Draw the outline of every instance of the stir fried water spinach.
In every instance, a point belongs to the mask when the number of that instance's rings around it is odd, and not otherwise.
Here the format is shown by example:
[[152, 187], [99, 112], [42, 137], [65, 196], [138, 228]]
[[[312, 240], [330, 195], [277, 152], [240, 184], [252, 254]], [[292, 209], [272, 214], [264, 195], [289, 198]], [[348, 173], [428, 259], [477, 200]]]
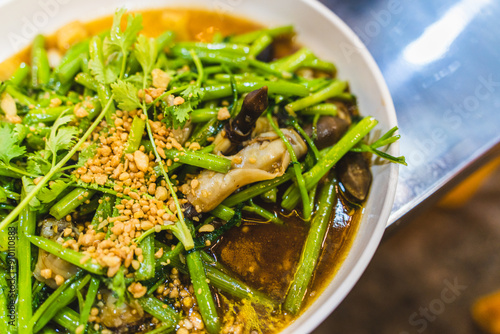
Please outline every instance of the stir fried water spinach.
[[[272, 47], [275, 40], [294, 33], [291, 25], [225, 37], [215, 35], [213, 43], [178, 41], [170, 30], [153, 39], [141, 34], [142, 19], [140, 14], [126, 16], [126, 24], [120, 26], [126, 10], [117, 10], [110, 30], [75, 43], [55, 64], [50, 64], [44, 36], [38, 35], [31, 46], [31, 63], [21, 65], [11, 78], [1, 83], [0, 164], [0, 247], [0, 319], [0, 333], [147, 333], [194, 332], [229, 333], [241, 329], [263, 332], [270, 328], [255, 322], [259, 315], [292, 316], [300, 313], [320, 252], [337, 194], [359, 205], [366, 198], [371, 180], [369, 156], [373, 154], [388, 161], [404, 164], [404, 159], [388, 155], [382, 150], [398, 139], [395, 128], [377, 139], [367, 137], [377, 124], [375, 118], [357, 116], [354, 96], [349, 92], [348, 83], [335, 77], [336, 66], [318, 58], [305, 47], [283, 58], [273, 59]], [[288, 224], [265, 204], [269, 202], [284, 212], [296, 210], [310, 229], [287, 294], [277, 299], [239, 279], [209, 252], [212, 247], [247, 214], [270, 224]], [[231, 312], [246, 312], [250, 320], [244, 325], [235, 323]], [[234, 304], [230, 312], [220, 307]]]

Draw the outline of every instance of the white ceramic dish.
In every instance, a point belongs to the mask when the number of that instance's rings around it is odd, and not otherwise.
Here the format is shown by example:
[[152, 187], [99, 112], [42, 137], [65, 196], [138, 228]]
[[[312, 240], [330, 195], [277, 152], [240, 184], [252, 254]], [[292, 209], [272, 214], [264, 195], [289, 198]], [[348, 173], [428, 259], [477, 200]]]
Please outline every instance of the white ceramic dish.
[[[146, 1], [100, 0], [0, 0], [0, 62], [29, 44], [36, 33], [51, 33], [66, 23], [76, 20], [86, 21], [113, 13], [116, 8], [125, 7], [129, 9], [175, 7], [185, 7], [204, 8], [245, 17], [261, 23], [266, 26], [274, 26], [294, 23], [301, 43], [311, 48], [318, 56], [333, 61], [338, 67], [338, 76], [349, 81], [351, 90], [358, 98], [359, 107], [362, 114], [375, 116], [380, 122], [377, 128], [385, 132], [397, 124], [392, 100], [387, 87], [379, 70], [371, 56], [358, 38], [338, 17], [317, 1], [311, 0], [152, 0]], [[283, 331], [283, 334], [310, 332], [326, 318], [350, 291], [368, 264], [376, 249], [383, 234], [391, 209], [395, 192], [398, 169], [395, 164], [373, 167], [374, 180], [363, 218], [349, 254], [335, 277], [317, 299], [296, 321]], [[398, 155], [398, 146], [393, 144], [389, 153]]]

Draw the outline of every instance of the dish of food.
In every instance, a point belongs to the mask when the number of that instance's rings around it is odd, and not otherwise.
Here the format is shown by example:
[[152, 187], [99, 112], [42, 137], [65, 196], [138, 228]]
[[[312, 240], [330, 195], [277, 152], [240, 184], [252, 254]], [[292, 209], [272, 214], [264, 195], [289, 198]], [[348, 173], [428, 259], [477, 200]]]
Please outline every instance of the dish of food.
[[[3, 253], [1, 286], [7, 292], [9, 267], [12, 259], [9, 234], [17, 234], [18, 288], [19, 299], [14, 326], [7, 323], [1, 332], [53, 332], [192, 333], [276, 333], [284, 328], [307, 308], [330, 280], [347, 254], [356, 232], [372, 180], [369, 167], [373, 156], [400, 164], [405, 161], [380, 150], [397, 141], [396, 127], [384, 133], [369, 133], [378, 123], [372, 116], [362, 117], [347, 82], [336, 78], [337, 66], [316, 56], [312, 50], [293, 43], [294, 26], [263, 28], [249, 22], [202, 11], [160, 10], [130, 15], [119, 9], [111, 21], [104, 19], [85, 25], [74, 22], [50, 37], [37, 36], [28, 52], [22, 53], [5, 64], [25, 60], [2, 85], [2, 137], [6, 142], [0, 152], [1, 160]], [[148, 32], [148, 24], [167, 12], [180, 26]], [[226, 26], [211, 24], [212, 30], [192, 28], [211, 20], [226, 22]], [[8, 316], [12, 299], [2, 299], [0, 309]]]

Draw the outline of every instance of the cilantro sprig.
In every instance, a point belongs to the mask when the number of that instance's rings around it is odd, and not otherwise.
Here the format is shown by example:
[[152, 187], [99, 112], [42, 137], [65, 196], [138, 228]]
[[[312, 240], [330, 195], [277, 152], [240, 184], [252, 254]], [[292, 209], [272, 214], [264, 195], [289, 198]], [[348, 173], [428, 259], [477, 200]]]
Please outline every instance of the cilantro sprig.
[[[186, 250], [193, 249], [194, 243], [191, 234], [186, 224], [178, 198], [172, 183], [166, 171], [156, 146], [149, 121], [146, 119], [146, 127], [161, 174], [165, 180], [167, 186], [176, 206], [178, 219], [173, 230], [174, 235], [181, 241]], [[134, 55], [140, 64], [143, 71], [143, 76], [142, 89], [146, 89], [148, 80], [155, 65], [158, 54], [157, 44], [155, 39], [140, 35], [137, 40], [134, 46]], [[122, 80], [118, 80], [110, 86], [120, 109], [128, 111], [141, 108], [144, 114], [148, 118], [148, 106], [145, 100], [141, 101], [138, 96], [138, 90], [136, 86], [130, 82]], [[189, 112], [181, 117], [183, 123], [187, 120]], [[195, 92], [197, 97], [202, 93]]]
[[143, 107], [138, 97], [138, 89], [131, 83], [123, 80], [119, 80], [112, 84], [111, 83], [111, 88], [120, 109], [125, 111], [129, 111]]
[[[26, 195], [20, 203], [4, 218], [0, 224], [0, 230], [2, 230], [11, 223], [21, 212], [39, 193], [78, 151], [83, 144], [88, 138], [102, 120], [113, 102], [112, 97], [96, 118], [92, 124], [78, 141], [75, 145], [72, 144], [76, 138], [72, 129], [65, 126], [68, 120], [64, 115], [58, 119], [59, 123], [57, 127], [53, 129], [47, 142], [45, 151], [53, 154], [52, 159], [52, 165], [46, 174], [31, 189], [27, 189]], [[72, 147], [70, 151], [57, 161], [57, 154], [60, 150], [67, 149], [72, 145]]]
[[181, 94], [185, 101], [182, 104], [168, 107], [164, 109], [165, 121], [163, 121], [176, 128], [180, 128], [184, 126], [189, 119], [191, 113], [198, 105], [206, 94], [201, 86], [204, 78], [204, 71], [203, 66], [199, 58], [193, 50], [189, 50], [197, 71], [197, 80], [195, 84], [190, 84]]
[[[176, 228], [173, 232], [175, 236], [179, 239], [187, 251], [194, 247], [194, 242], [190, 231], [184, 219], [183, 211], [180, 206], [180, 203], [173, 185], [166, 171], [161, 158], [158, 152], [149, 120], [146, 118], [146, 127], [149, 138], [153, 148], [154, 153], [162, 175], [166, 183], [177, 210], [177, 215], [178, 219], [175, 223]], [[135, 50], [136, 56], [144, 72], [143, 90], [146, 88], [147, 77], [155, 64], [158, 53], [155, 40], [140, 36], [136, 45]], [[148, 118], [146, 102], [143, 100], [142, 105], [143, 112]]]
[[127, 9], [122, 8], [115, 11], [112, 27], [109, 35], [105, 38], [103, 46], [104, 55], [107, 59], [113, 56], [121, 56], [121, 68], [119, 78], [123, 78], [125, 72], [127, 56], [131, 47], [135, 42], [139, 33], [142, 29], [142, 17], [140, 14], [132, 15], [128, 15], [126, 28], [123, 32], [121, 29], [121, 24], [122, 18]]
[[0, 126], [0, 137], [2, 140], [2, 145], [0, 145], [0, 170], [6, 170], [7, 173], [11, 172], [17, 175], [21, 175], [33, 177], [34, 175], [10, 163], [14, 160], [25, 156], [26, 152], [26, 148], [20, 145], [24, 137], [20, 133], [19, 127], [11, 127], [6, 124]]

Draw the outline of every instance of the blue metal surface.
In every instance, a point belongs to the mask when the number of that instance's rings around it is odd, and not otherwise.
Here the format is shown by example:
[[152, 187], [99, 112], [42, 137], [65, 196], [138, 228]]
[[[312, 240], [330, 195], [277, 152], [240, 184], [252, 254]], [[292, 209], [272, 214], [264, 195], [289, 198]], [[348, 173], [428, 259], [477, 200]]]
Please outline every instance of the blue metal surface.
[[[433, 1], [429, 0], [349, 0], [322, 0], [325, 4], [351, 27], [368, 48], [381, 69], [393, 98], [398, 118], [401, 136], [401, 153], [407, 157], [408, 167], [401, 166], [395, 202], [388, 225], [395, 223], [441, 190], [452, 185], [469, 172], [480, 165], [484, 157], [500, 152], [500, 47], [500, 1], [490, 0]], [[314, 334], [331, 334], [335, 325], [330, 317]]]
[[397, 221], [441, 189], [454, 183], [480, 163], [482, 157], [500, 148], [500, 12], [500, 1], [492, 0], [431, 1], [427, 0], [349, 0], [322, 0], [326, 5], [349, 25], [365, 44], [381, 69], [393, 98], [400, 126], [401, 140], [401, 153], [407, 157], [408, 167], [401, 166], [396, 197], [389, 225]]

